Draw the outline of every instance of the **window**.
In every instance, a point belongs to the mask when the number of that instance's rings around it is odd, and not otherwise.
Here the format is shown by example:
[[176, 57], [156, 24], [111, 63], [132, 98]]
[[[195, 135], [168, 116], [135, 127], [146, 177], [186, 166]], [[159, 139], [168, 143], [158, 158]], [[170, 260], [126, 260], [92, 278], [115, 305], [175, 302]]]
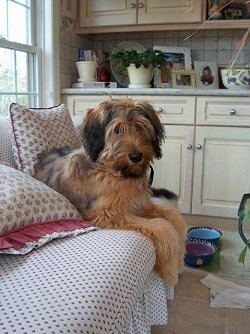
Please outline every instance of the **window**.
[[0, 27], [0, 116], [8, 113], [10, 103], [17, 102], [32, 107], [51, 105], [57, 103], [59, 86], [55, 90], [55, 84], [59, 82], [58, 76], [59, 76], [58, 66], [53, 67], [55, 60], [53, 57], [57, 52], [57, 47], [59, 48], [59, 23], [58, 13], [60, 13], [59, 6], [60, 1], [46, 0], [0, 0], [0, 10], [1, 14]]

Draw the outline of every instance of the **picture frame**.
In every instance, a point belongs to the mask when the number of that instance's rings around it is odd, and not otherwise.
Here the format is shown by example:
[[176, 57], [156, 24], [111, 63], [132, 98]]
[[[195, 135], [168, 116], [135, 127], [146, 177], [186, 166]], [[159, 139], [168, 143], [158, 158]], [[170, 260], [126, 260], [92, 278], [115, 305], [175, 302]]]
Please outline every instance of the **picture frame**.
[[196, 77], [196, 84], [197, 88], [204, 89], [218, 89], [219, 87], [218, 70], [218, 66], [216, 62], [196, 61], [194, 61], [194, 66]]
[[165, 65], [161, 66], [161, 68], [156, 70], [154, 74], [154, 87], [172, 87], [172, 75], [171, 73], [173, 69], [186, 70], [192, 70], [191, 47], [178, 47], [172, 46], [174, 47], [160, 46], [154, 46], [153, 49], [162, 51], [164, 53], [164, 57], [166, 61]]
[[196, 88], [196, 80], [195, 71], [193, 70], [179, 70], [173, 69], [172, 72], [172, 84], [173, 88], [180, 88], [178, 89], [186, 88], [184, 89], [192, 88]]

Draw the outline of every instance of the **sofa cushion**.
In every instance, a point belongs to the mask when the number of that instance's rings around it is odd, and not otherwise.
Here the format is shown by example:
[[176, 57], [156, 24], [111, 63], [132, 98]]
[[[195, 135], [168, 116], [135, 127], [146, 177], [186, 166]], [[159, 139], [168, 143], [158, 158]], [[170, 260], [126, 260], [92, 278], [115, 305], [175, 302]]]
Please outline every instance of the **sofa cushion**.
[[31, 176], [27, 174], [5, 165], [0, 165], [0, 253], [26, 253], [56, 238], [79, 233], [95, 228], [88, 222], [82, 220], [80, 214], [70, 202], [63, 196]]
[[37, 158], [38, 154], [58, 148], [66, 147], [75, 148], [80, 147], [81, 143], [73, 125], [72, 119], [68, 110], [64, 104], [49, 108], [42, 108], [40, 109], [23, 106], [13, 102], [10, 106], [10, 114], [12, 129], [12, 144], [15, 162], [17, 168], [34, 176], [34, 168], [37, 162]]

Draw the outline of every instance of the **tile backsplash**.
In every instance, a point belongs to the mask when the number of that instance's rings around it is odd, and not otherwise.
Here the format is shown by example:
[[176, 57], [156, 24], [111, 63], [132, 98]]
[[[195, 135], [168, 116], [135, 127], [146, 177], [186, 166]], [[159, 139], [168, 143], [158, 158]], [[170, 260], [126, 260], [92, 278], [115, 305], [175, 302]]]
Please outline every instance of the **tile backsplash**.
[[[78, 77], [75, 63], [78, 59], [78, 48], [82, 48], [98, 50], [103, 50], [108, 52], [112, 51], [115, 45], [123, 41], [131, 41], [141, 43], [145, 48], [150, 48], [156, 45], [186, 47], [191, 47], [192, 56], [192, 60], [203, 61], [211, 61], [215, 62], [220, 66], [227, 66], [235, 55], [237, 47], [246, 30], [209, 30], [199, 31], [189, 38], [193, 31], [171, 31], [149, 32], [118, 33], [110, 34], [101, 34], [81, 36], [76, 35], [71, 29], [64, 30], [62, 27], [61, 32], [61, 88], [71, 87], [72, 82], [77, 81]], [[250, 36], [248, 36], [246, 43], [239, 55], [235, 64], [239, 65], [246, 64], [250, 64]]]

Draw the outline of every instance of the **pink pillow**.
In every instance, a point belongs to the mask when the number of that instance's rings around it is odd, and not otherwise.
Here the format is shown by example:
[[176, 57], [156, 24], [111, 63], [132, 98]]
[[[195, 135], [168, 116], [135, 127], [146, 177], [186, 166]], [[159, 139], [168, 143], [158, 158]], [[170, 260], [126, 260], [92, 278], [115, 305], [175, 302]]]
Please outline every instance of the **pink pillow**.
[[10, 115], [12, 127], [12, 145], [16, 167], [20, 170], [29, 173], [30, 175], [34, 175], [34, 167], [37, 162], [37, 155], [40, 153], [63, 147], [76, 148], [81, 146], [81, 143], [75, 130], [73, 124], [69, 111], [63, 104], [49, 108], [35, 109], [37, 108], [28, 108], [13, 102], [10, 106]]
[[24, 254], [56, 238], [70, 235], [74, 235], [95, 229], [90, 223], [83, 220], [77, 210], [66, 198], [38, 180], [27, 174], [5, 165], [0, 164], [0, 253], [5, 253]]

